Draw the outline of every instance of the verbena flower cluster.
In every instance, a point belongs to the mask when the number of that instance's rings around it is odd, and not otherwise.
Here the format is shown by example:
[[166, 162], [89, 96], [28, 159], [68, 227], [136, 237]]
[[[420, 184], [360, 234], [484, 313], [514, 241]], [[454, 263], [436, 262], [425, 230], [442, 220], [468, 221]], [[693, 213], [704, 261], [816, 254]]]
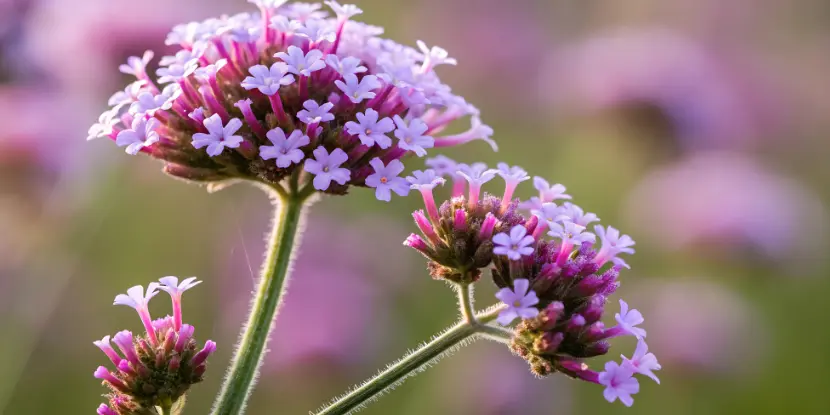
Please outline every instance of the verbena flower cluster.
[[[617, 325], [608, 327], [601, 321], [608, 298], [617, 290], [620, 270], [629, 267], [619, 254], [632, 254], [634, 241], [614, 228], [595, 225], [593, 234], [586, 228], [600, 218], [567, 201], [559, 205], [556, 201], [569, 200], [565, 187], [559, 184], [551, 185], [539, 176], [532, 179], [539, 196], [522, 203], [513, 197], [518, 184], [531, 179], [525, 170], [503, 164], [492, 170], [480, 162], [472, 165], [459, 164], [445, 157], [426, 160], [431, 169], [417, 172], [407, 179], [413, 188], [422, 192], [427, 212], [415, 211], [414, 219], [423, 236], [411, 234], [403, 244], [416, 249], [429, 259], [429, 270], [434, 278], [465, 284], [479, 280], [482, 269], [490, 267], [493, 280], [501, 289], [495, 296], [506, 305], [496, 321], [506, 326], [519, 317], [510, 346], [513, 352], [528, 361], [533, 372], [540, 377], [559, 372], [571, 377], [605, 386], [604, 397], [611, 402], [619, 399], [629, 407], [633, 402], [632, 395], [640, 390], [635, 374], [646, 375], [659, 382], [653, 371], [661, 368], [645, 344], [646, 331], [638, 326], [644, 321], [640, 312], [620, 300], [621, 311], [615, 315]], [[623, 357], [623, 363], [608, 362], [601, 373], [590, 369], [584, 359], [607, 354], [610, 346], [607, 340], [620, 335], [633, 335], [639, 340], [636, 350], [631, 359]], [[445, 182], [444, 175], [455, 180], [452, 199], [437, 207], [432, 191], [436, 186]], [[504, 178], [506, 189], [501, 197], [481, 193], [482, 185], [497, 176]], [[469, 190], [466, 197], [462, 194], [466, 186]]]
[[[93, 374], [111, 391], [108, 395], [109, 405], [101, 404], [96, 412], [100, 415], [136, 415], [157, 414], [156, 407], [170, 407], [182, 397], [193, 384], [201, 382], [206, 369], [206, 359], [216, 350], [216, 344], [209, 339], [200, 350], [193, 336], [195, 327], [182, 323], [181, 298], [185, 291], [200, 283], [193, 277], [180, 281], [175, 277], [160, 278], [160, 283], [150, 283], [145, 291], [143, 286], [135, 286], [115, 297], [114, 305], [125, 305], [136, 309], [145, 328], [145, 334], [134, 336], [128, 329], [94, 342], [113, 363], [115, 370], [100, 365]], [[172, 298], [173, 316], [152, 320], [147, 305], [159, 290], [167, 292]], [[113, 343], [121, 350], [120, 354], [112, 347]]]
[[[110, 107], [89, 131], [89, 138], [107, 136], [131, 154], [143, 153], [164, 161], [167, 174], [192, 181], [205, 182], [245, 179], [274, 185], [293, 175], [298, 180], [308, 180], [317, 191], [343, 195], [351, 185], [375, 188], [378, 199], [388, 201], [392, 192], [405, 196], [409, 191], [399, 177], [404, 168], [401, 159], [412, 154], [423, 158], [431, 148], [457, 145], [481, 138], [494, 146], [491, 129], [480, 122], [479, 111], [441, 82], [433, 69], [440, 64], [457, 64], [444, 49], [418, 42], [418, 50], [380, 37], [384, 29], [350, 20], [362, 11], [356, 6], [327, 1], [334, 18], [317, 3], [287, 3], [283, 0], [250, 0], [260, 8], [259, 13], [244, 13], [176, 26], [165, 43], [183, 48], [174, 55], [162, 57], [155, 82], [147, 72], [154, 54], [149, 51], [141, 57], [131, 57], [119, 70], [138, 79], [110, 98]], [[449, 123], [467, 116], [471, 117], [471, 129], [459, 134], [438, 136]]]

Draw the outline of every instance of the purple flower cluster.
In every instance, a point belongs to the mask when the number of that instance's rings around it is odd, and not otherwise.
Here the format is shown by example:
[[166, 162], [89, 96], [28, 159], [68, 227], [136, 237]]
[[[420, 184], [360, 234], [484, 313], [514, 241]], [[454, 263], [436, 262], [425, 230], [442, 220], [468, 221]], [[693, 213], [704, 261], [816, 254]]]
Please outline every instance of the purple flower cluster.
[[[414, 212], [415, 221], [423, 236], [411, 234], [404, 244], [416, 249], [429, 259], [429, 268], [433, 277], [464, 284], [479, 280], [483, 268], [490, 267], [494, 281], [501, 290], [495, 295], [505, 305], [496, 321], [507, 326], [519, 317], [511, 342], [512, 351], [527, 360], [535, 374], [543, 376], [556, 372], [605, 386], [605, 396], [610, 402], [619, 399], [628, 406], [634, 403], [630, 396], [640, 389], [634, 374], [642, 374], [657, 380], [652, 371], [661, 368], [654, 355], [647, 352], [644, 329], [638, 327], [644, 320], [640, 312], [620, 300], [621, 310], [616, 316], [617, 325], [607, 328], [601, 321], [608, 298], [617, 290], [619, 272], [628, 266], [619, 254], [633, 254], [633, 240], [612, 227], [594, 226], [595, 233], [588, 232], [586, 226], [599, 219], [569, 201], [557, 206], [555, 200], [570, 199], [562, 185], [551, 185], [540, 177], [533, 178], [540, 195], [522, 203], [512, 196], [518, 184], [530, 178], [523, 169], [500, 164], [498, 169], [489, 169], [483, 164], [464, 165], [443, 158], [427, 162], [435, 168], [408, 178], [413, 188], [421, 189], [428, 213]], [[619, 364], [610, 362], [602, 373], [590, 370], [584, 359], [606, 354], [610, 346], [607, 340], [620, 335], [634, 335], [639, 342], [635, 355]], [[468, 182], [469, 192], [466, 199], [462, 194], [465, 185], [453, 185], [455, 196], [437, 209], [432, 192], [433, 187], [444, 182], [443, 175]], [[497, 175], [506, 181], [506, 189], [502, 198], [481, 192], [481, 186]], [[519, 209], [530, 209], [528, 217]]]
[[[419, 50], [378, 37], [383, 29], [350, 20], [362, 11], [355, 6], [326, 1], [336, 16], [332, 17], [320, 5], [272, 0], [250, 0], [260, 8], [259, 13], [245, 13], [175, 26], [166, 43], [183, 47], [176, 55], [163, 57], [154, 83], [146, 69], [154, 54], [130, 58], [120, 71], [137, 77], [136, 81], [110, 99], [111, 106], [90, 130], [89, 138], [108, 136], [130, 154], [145, 153], [164, 162], [167, 174], [201, 183], [243, 178], [277, 186], [287, 176], [308, 181], [317, 191], [343, 195], [350, 185], [375, 188], [379, 200], [389, 200], [390, 190], [404, 196], [410, 189], [388, 175], [398, 170], [402, 158], [413, 154], [423, 158], [431, 148], [453, 146], [480, 139], [492, 144], [492, 129], [480, 123], [478, 110], [440, 81], [433, 69], [440, 64], [456, 64], [444, 49], [418, 42]], [[472, 126], [465, 133], [443, 136], [437, 135], [451, 122], [470, 115]]]
[[[206, 359], [216, 350], [216, 344], [209, 339], [200, 350], [193, 338], [194, 326], [182, 323], [181, 297], [183, 293], [201, 282], [192, 277], [179, 282], [178, 278], [169, 276], [159, 279], [160, 283], [150, 283], [145, 291], [143, 286], [135, 286], [115, 297], [114, 305], [125, 305], [133, 308], [137, 311], [146, 331], [145, 335], [135, 336], [128, 329], [94, 342], [112, 362], [116, 369], [112, 371], [104, 366], [99, 366], [93, 375], [112, 391], [108, 394], [109, 404], [101, 404], [96, 412], [100, 415], [133, 415], [155, 413], [156, 406], [169, 407], [185, 394], [191, 385], [202, 381], [206, 368]], [[149, 302], [159, 290], [167, 292], [172, 298], [173, 315], [155, 320], [151, 318], [148, 307]], [[112, 344], [117, 346], [121, 354], [116, 351]]]

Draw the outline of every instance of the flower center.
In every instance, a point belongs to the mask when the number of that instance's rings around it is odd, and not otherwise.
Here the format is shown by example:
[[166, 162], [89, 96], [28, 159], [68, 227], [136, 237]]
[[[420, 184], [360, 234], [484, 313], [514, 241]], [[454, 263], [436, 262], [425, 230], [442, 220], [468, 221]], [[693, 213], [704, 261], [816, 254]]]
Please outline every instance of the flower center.
[[329, 172], [329, 168], [330, 167], [326, 166], [324, 167], [323, 167], [322, 171], [325, 172]]
[[515, 300], [513, 303], [513, 307], [517, 307], [515, 308], [521, 307], [521, 300]]
[[370, 135], [372, 134], [372, 130], [367, 128], [365, 132], [366, 135]]
[[388, 181], [387, 177], [382, 177], [380, 180], [381, 183], [386, 184]]

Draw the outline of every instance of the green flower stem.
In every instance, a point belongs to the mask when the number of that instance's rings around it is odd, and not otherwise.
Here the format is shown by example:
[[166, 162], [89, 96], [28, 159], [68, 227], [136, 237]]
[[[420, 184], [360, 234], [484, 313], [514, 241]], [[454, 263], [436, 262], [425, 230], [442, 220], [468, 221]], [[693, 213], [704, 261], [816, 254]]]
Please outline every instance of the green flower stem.
[[281, 300], [288, 277], [290, 265], [307, 199], [313, 192], [304, 189], [298, 192], [276, 192], [279, 196], [276, 204], [272, 235], [270, 239], [268, 251], [262, 270], [258, 289], [252, 305], [249, 317], [225, 381], [215, 403], [212, 415], [237, 415], [243, 413], [248, 398], [252, 391], [265, 351], [265, 347], [278, 310], [281, 304]]
[[475, 313], [473, 309], [473, 295], [472, 284], [457, 284], [456, 289], [458, 296], [459, 311], [463, 321], [470, 323], [475, 322]]
[[[480, 334], [489, 331], [487, 324], [496, 318], [502, 307], [492, 307], [486, 311], [475, 315], [472, 321], [463, 320], [445, 331], [428, 343], [391, 365], [385, 370], [316, 413], [316, 415], [344, 415], [361, 408], [387, 391], [401, 383], [407, 378], [420, 372], [431, 363], [451, 353], [468, 341], [476, 340]], [[468, 307], [472, 309], [469, 295], [463, 295], [462, 292], [469, 294], [469, 287], [465, 290], [459, 285], [460, 309], [465, 309], [464, 303], [468, 303]]]

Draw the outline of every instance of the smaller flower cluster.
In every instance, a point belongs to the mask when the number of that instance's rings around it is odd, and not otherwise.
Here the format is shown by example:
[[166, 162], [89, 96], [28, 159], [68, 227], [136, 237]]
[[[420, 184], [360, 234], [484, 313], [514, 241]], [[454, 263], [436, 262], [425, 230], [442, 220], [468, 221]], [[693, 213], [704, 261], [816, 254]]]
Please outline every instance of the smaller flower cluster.
[[[193, 336], [195, 327], [182, 323], [181, 299], [184, 292], [201, 282], [192, 277], [179, 282], [178, 278], [168, 276], [149, 284], [146, 291], [143, 286], [134, 286], [125, 293], [115, 297], [114, 305], [125, 305], [133, 308], [137, 311], [146, 331], [143, 335], [135, 336], [128, 330], [121, 331], [112, 336], [107, 336], [93, 343], [103, 351], [115, 367], [114, 372], [104, 366], [99, 366], [93, 375], [112, 391], [108, 395], [109, 405], [101, 404], [96, 412], [100, 415], [135, 415], [156, 414], [156, 407], [169, 408], [185, 394], [191, 385], [202, 381], [206, 368], [206, 359], [216, 350], [216, 344], [209, 339], [200, 350]], [[157, 294], [159, 289], [166, 292], [172, 297], [173, 315], [154, 320], [150, 317], [148, 302]], [[114, 349], [113, 344], [120, 350], [120, 354]]]
[[[443, 156], [426, 161], [433, 168], [407, 178], [413, 187], [423, 193], [427, 213], [416, 211], [413, 217], [423, 236], [411, 234], [403, 244], [416, 249], [428, 258], [432, 276], [458, 283], [469, 283], [478, 280], [483, 268], [491, 267], [494, 282], [500, 289], [496, 297], [506, 305], [496, 321], [505, 326], [520, 318], [511, 341], [511, 351], [527, 360], [536, 376], [545, 376], [555, 372], [605, 386], [605, 396], [610, 402], [619, 399], [628, 406], [634, 402], [630, 395], [639, 392], [639, 383], [633, 375], [639, 373], [657, 380], [652, 371], [661, 368], [654, 355], [647, 352], [644, 329], [636, 327], [644, 321], [641, 314], [620, 299], [621, 311], [616, 316], [617, 326], [606, 328], [601, 320], [609, 296], [617, 290], [620, 270], [630, 267], [619, 255], [633, 253], [634, 240], [612, 227], [594, 226], [595, 233], [588, 232], [586, 227], [600, 218], [567, 201], [559, 205], [555, 201], [572, 199], [561, 184], [551, 185], [540, 176], [532, 179], [539, 195], [522, 202], [512, 197], [517, 186], [530, 178], [525, 170], [502, 163], [494, 170], [480, 163], [471, 165], [459, 164]], [[584, 359], [607, 354], [611, 345], [606, 340], [622, 335], [634, 335], [639, 341], [635, 355], [619, 364], [609, 361], [604, 372], [590, 370]], [[443, 175], [454, 178], [453, 198], [436, 208], [432, 188], [444, 183]], [[482, 185], [499, 175], [506, 181], [503, 197], [481, 194]], [[469, 187], [467, 197], [461, 194]]]

